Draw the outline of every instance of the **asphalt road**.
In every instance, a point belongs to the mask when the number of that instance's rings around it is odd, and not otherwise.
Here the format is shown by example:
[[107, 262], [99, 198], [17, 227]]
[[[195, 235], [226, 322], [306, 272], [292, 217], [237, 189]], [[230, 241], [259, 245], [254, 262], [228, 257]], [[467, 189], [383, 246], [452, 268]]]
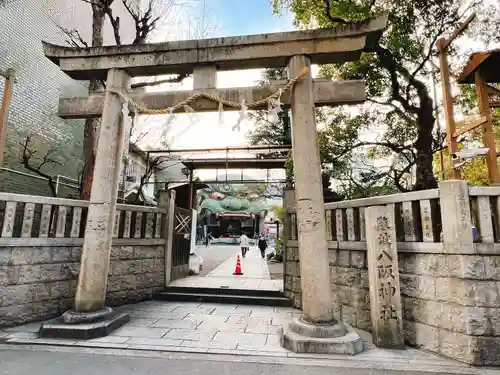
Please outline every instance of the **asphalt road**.
[[212, 245], [205, 247], [204, 245], [196, 246], [196, 253], [203, 257], [203, 267], [200, 276], [205, 276], [225, 261], [239, 252], [240, 248], [237, 246], [228, 246], [220, 245], [222, 246]]
[[[310, 375], [399, 375], [427, 375], [436, 372], [415, 371], [410, 367], [407, 371], [370, 368], [363, 368], [371, 366], [356, 365], [347, 363], [345, 367], [338, 361], [325, 361], [318, 363], [308, 358], [300, 360], [294, 359], [277, 360], [270, 358], [263, 358], [221, 356], [206, 354], [199, 355], [193, 354], [170, 354], [166, 353], [148, 356], [147, 352], [140, 354], [122, 351], [112, 354], [103, 349], [78, 349], [68, 350], [64, 348], [48, 349], [41, 347], [12, 347], [0, 348], [0, 375], [49, 375], [60, 374], [83, 375], [157, 375], [166, 374], [211, 375], [215, 374], [222, 375], [295, 375], [304, 374], [304, 370]], [[453, 370], [446, 372], [440, 371], [441, 375], [447, 373], [452, 374]]]

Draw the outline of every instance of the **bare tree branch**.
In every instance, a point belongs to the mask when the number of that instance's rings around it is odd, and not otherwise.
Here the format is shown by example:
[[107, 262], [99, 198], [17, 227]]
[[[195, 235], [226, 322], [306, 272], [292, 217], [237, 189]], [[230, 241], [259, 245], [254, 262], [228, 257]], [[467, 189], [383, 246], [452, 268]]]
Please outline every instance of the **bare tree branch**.
[[52, 148], [47, 151], [43, 156], [40, 162], [36, 163], [34, 158], [39, 151], [32, 143], [33, 141], [32, 136], [26, 136], [23, 142], [19, 143], [22, 148], [22, 152], [21, 156], [20, 161], [25, 168], [30, 171], [46, 179], [47, 179], [51, 192], [54, 197], [57, 196], [56, 192], [56, 188], [54, 180], [52, 176], [42, 171], [44, 167], [49, 165], [56, 166], [62, 164], [54, 158], [53, 159], [53, 154], [58, 151], [56, 148]]
[[134, 40], [131, 44], [141, 44], [145, 43], [147, 38], [150, 34], [155, 28], [160, 16], [154, 14], [154, 7], [155, 3], [154, 0], [148, 0], [144, 12], [139, 5], [133, 8], [131, 0], [121, 0], [126, 9], [133, 19], [135, 23], [136, 34]]
[[184, 74], [180, 74], [176, 77], [162, 80], [147, 82], [141, 82], [134, 84], [130, 85], [132, 89], [137, 88], [153, 86], [159, 85], [167, 83], [179, 83], [189, 76], [190, 75], [186, 73]]
[[169, 167], [163, 163], [169, 162], [166, 158], [161, 156], [159, 156], [149, 159], [151, 160], [146, 161], [146, 169], [143, 175], [141, 176], [138, 188], [137, 189], [137, 193], [135, 203], [138, 203], [141, 197], [145, 202], [145, 194], [144, 190], [151, 178], [154, 172], [163, 170]]
[[88, 48], [89, 46], [80, 33], [77, 29], [69, 29], [65, 28], [58, 24], [54, 22], [57, 27], [69, 38], [66, 42], [68, 44], [75, 47], [80, 48]]

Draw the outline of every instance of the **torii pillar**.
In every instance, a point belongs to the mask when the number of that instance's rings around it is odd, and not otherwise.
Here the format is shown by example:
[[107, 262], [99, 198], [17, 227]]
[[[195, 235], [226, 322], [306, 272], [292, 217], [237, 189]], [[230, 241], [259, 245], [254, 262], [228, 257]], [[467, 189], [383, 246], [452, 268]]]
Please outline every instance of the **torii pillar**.
[[311, 59], [303, 54], [291, 57], [288, 66], [289, 77], [297, 76], [304, 68], [308, 68], [309, 74], [294, 85], [291, 98], [292, 152], [294, 166], [296, 206], [299, 248], [303, 316], [296, 318], [283, 328], [283, 347], [296, 352], [347, 354], [357, 354], [363, 350], [362, 340], [352, 328], [341, 322], [336, 322], [333, 315], [333, 306], [331, 300], [331, 287], [326, 230], [326, 223], [321, 174], [320, 156], [317, 141], [313, 81], [310, 73]]
[[[85, 232], [83, 249], [74, 304], [74, 308], [66, 312], [58, 319], [42, 324], [39, 333], [40, 337], [62, 337], [82, 339], [87, 339], [104, 336], [130, 320], [128, 314], [122, 313], [116, 313], [109, 307], [105, 306], [108, 273], [110, 259], [114, 222], [120, 177], [122, 169], [122, 159], [125, 137], [125, 123], [129, 117], [124, 115], [122, 99], [114, 93], [106, 90], [98, 141], [94, 171]], [[120, 91], [129, 89], [130, 76], [123, 69], [109, 69], [106, 82], [107, 87]]]

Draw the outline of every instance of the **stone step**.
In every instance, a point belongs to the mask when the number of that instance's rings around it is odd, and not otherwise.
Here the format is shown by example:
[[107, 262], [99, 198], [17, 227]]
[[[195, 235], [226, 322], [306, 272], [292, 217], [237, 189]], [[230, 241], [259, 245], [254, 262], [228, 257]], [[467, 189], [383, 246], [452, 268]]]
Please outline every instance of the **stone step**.
[[192, 286], [167, 286], [163, 292], [182, 293], [200, 294], [223, 295], [236, 295], [258, 297], [284, 297], [283, 292], [278, 290], [252, 289], [247, 289], [233, 288], [227, 287], [215, 288]]
[[238, 294], [201, 293], [177, 292], [166, 291], [156, 294], [154, 297], [155, 300], [186, 302], [201, 302], [212, 303], [229, 304], [252, 305], [278, 306], [281, 307], [292, 307], [292, 301], [285, 297], [281, 296], [253, 296]]

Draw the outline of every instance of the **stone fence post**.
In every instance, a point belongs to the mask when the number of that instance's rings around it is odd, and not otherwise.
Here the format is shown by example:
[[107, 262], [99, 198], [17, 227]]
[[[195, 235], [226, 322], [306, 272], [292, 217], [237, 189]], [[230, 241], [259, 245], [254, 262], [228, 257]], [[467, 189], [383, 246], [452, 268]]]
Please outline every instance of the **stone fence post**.
[[439, 194], [442, 228], [442, 240], [445, 253], [459, 253], [463, 251], [468, 252], [473, 245], [473, 233], [468, 184], [466, 181], [458, 180], [448, 180], [439, 183]]
[[169, 284], [171, 280], [172, 266], [172, 249], [174, 233], [175, 217], [175, 206], [176, 190], [168, 190], [164, 191], [159, 191], [159, 207], [167, 210], [167, 214], [165, 218], [164, 225], [164, 238], [166, 239], [164, 255], [165, 259], [165, 287]]

